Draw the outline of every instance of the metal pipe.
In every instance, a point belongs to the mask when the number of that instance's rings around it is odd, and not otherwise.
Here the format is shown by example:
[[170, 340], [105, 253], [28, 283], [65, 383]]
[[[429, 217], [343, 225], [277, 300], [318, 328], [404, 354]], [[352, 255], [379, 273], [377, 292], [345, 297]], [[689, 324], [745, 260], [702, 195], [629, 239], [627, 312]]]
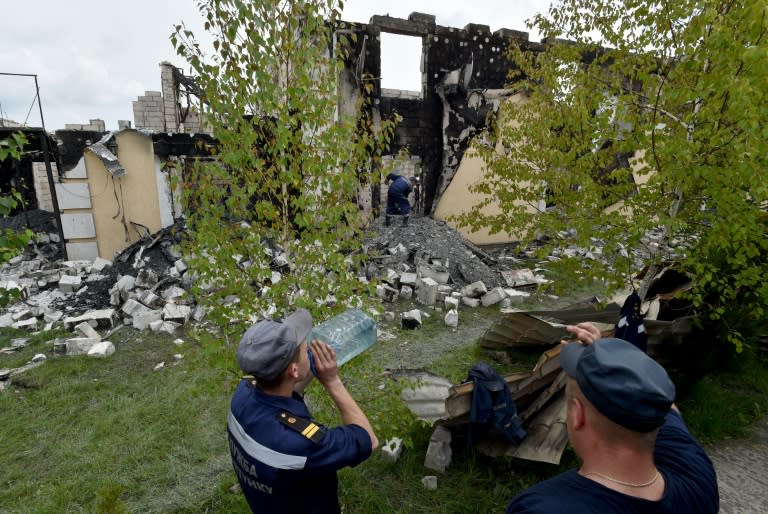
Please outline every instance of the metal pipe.
[[37, 79], [37, 75], [33, 75], [35, 83], [36, 94], [40, 113], [42, 130], [41, 137], [41, 145], [43, 152], [48, 182], [51, 195], [54, 212], [57, 222], [58, 233], [60, 240], [60, 244], [63, 260], [68, 260], [68, 256], [66, 248], [66, 242], [64, 238], [63, 227], [55, 187], [50, 159], [48, 144], [48, 137], [45, 128], [38, 83]]

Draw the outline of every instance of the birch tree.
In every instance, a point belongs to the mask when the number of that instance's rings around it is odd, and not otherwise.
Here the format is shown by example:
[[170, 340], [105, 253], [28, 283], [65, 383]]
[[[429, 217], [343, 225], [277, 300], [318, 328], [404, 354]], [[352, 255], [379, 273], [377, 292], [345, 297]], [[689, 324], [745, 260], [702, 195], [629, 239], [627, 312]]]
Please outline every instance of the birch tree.
[[217, 319], [224, 323], [281, 314], [298, 307], [307, 307], [321, 317], [350, 306], [361, 306], [369, 296], [369, 287], [358, 279], [361, 260], [361, 220], [357, 200], [358, 189], [368, 181], [374, 162], [391, 135], [393, 126], [386, 122], [375, 128], [363, 114], [372, 82], [361, 81], [362, 101], [354, 115], [344, 118], [337, 110], [338, 99], [337, 80], [349, 48], [357, 41], [353, 30], [334, 36], [333, 28], [339, 21], [341, 6], [337, 0], [288, 1], [284, 0], [206, 0], [199, 3], [214, 48], [208, 52], [193, 32], [180, 24], [171, 38], [177, 52], [187, 60], [203, 92], [203, 113], [217, 141], [215, 159], [197, 163], [184, 179], [187, 220], [191, 233], [191, 248], [196, 257], [190, 266], [198, 276], [200, 296], [208, 299]]
[[[671, 260], [694, 284], [689, 296], [696, 312], [723, 323], [730, 339], [738, 345], [749, 326], [765, 319], [768, 299], [767, 169], [768, 145], [768, 1], [743, 2], [731, 0], [565, 0], [528, 22], [543, 34], [544, 52], [536, 53], [512, 47], [513, 88], [528, 101], [503, 105], [492, 135], [504, 150], [481, 144], [474, 145], [487, 162], [487, 173], [474, 189], [487, 195], [484, 203], [459, 219], [463, 225], [517, 234], [525, 244], [537, 238], [544, 243], [542, 255], [556, 248], [602, 246], [606, 261], [569, 257], [566, 251], [553, 266], [575, 280], [597, 279], [610, 288], [635, 284], [644, 295], [647, 289], [633, 279], [642, 266], [648, 267], [650, 276]], [[655, 229], [666, 243], [649, 248], [646, 235]], [[501, 214], [490, 214], [485, 207], [496, 202], [502, 207]]]

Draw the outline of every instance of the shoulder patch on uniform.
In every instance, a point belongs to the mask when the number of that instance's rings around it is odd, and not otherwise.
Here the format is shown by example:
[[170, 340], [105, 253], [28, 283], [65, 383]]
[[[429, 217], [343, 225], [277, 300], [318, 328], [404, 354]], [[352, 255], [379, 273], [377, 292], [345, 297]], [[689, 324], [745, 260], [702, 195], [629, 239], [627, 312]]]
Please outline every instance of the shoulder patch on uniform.
[[316, 424], [307, 418], [299, 417], [284, 411], [278, 415], [279, 421], [286, 426], [294, 430], [313, 442], [317, 444], [322, 440], [326, 433]]

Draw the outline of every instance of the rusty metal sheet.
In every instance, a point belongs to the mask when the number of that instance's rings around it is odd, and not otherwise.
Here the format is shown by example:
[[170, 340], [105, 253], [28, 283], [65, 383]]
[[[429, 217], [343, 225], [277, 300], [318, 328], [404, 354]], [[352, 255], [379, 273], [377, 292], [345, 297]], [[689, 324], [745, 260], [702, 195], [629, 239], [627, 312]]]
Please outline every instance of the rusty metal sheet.
[[525, 311], [505, 312], [501, 318], [488, 329], [479, 341], [480, 346], [493, 349], [504, 349], [516, 346], [547, 346], [557, 343], [562, 339], [570, 336], [565, 329], [566, 325], [589, 321], [600, 325], [601, 329], [607, 325], [613, 326], [619, 318], [620, 307], [613, 303], [599, 311], [595, 305], [580, 306], [576, 308], [552, 311]]

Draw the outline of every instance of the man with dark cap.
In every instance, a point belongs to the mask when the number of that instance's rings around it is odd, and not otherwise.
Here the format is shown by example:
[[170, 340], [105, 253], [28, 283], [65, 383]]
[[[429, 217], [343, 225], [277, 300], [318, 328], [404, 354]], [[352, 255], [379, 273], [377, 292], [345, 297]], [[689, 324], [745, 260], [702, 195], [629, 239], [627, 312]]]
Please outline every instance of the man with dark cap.
[[716, 476], [712, 463], [699, 444], [690, 434], [674, 404], [675, 388], [665, 370], [636, 346], [623, 340], [611, 338], [601, 339], [599, 330], [591, 324], [584, 323], [567, 328], [580, 341], [567, 344], [561, 350], [560, 362], [568, 377], [566, 386], [567, 426], [570, 443], [582, 461], [581, 466], [531, 487], [514, 498], [508, 507], [507, 513], [716, 513], [720, 507]]
[[403, 215], [403, 220], [402, 225], [407, 227], [409, 218], [411, 206], [408, 198], [417, 183], [417, 179], [414, 177], [407, 178], [395, 173], [389, 173], [385, 181], [389, 184], [387, 199], [387, 206], [385, 220], [385, 226], [391, 225], [393, 215]]
[[[237, 351], [237, 363], [245, 373], [233, 396], [228, 421], [229, 445], [235, 471], [251, 510], [255, 513], [340, 513], [336, 470], [348, 466], [354, 466], [367, 459], [379, 444], [369, 420], [346, 389], [339, 377], [335, 352], [332, 347], [318, 340], [312, 341], [310, 351], [306, 340], [312, 328], [312, 317], [306, 309], [299, 309], [283, 320], [264, 320], [257, 323], [244, 333]], [[315, 422], [303, 400], [302, 393], [313, 377], [313, 373], [338, 407], [344, 425], [329, 429]]]

